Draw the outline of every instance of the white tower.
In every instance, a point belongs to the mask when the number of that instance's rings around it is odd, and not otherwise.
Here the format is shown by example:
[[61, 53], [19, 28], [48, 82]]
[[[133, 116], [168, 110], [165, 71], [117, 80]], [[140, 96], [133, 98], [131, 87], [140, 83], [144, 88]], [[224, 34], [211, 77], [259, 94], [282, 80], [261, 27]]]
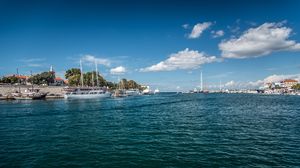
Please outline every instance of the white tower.
[[54, 72], [53, 67], [51, 64], [50, 68], [50, 72]]

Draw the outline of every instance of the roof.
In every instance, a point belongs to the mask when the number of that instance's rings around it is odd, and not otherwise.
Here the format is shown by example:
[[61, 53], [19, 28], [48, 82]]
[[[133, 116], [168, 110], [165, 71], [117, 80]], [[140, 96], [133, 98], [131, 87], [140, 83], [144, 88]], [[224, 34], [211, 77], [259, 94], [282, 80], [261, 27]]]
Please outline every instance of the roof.
[[286, 79], [282, 82], [299, 82], [297, 80], [291, 79]]
[[59, 77], [56, 77], [55, 80], [58, 81], [63, 81], [63, 79]]
[[6, 77], [15, 77], [21, 79], [27, 79], [28, 77], [29, 76], [19, 75], [13, 74], [11, 75], [6, 75]]
[[29, 77], [20, 75], [15, 77], [22, 79], [27, 79]]

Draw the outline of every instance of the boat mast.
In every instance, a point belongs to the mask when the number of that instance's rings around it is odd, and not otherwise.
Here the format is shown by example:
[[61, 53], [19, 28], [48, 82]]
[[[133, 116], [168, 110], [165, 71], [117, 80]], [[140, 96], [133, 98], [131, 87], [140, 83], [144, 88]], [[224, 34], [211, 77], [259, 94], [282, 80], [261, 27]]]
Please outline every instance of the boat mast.
[[222, 91], [221, 79], [219, 85], [219, 90]]
[[203, 81], [202, 72], [201, 70], [200, 83], [200, 91], [203, 91]]
[[80, 59], [80, 65], [81, 79], [81, 85], [83, 88], [83, 74], [82, 63]]
[[98, 69], [96, 60], [95, 61], [96, 76], [96, 85], [98, 88], [99, 84], [98, 73]]
[[94, 72], [92, 70], [92, 87], [94, 87]]

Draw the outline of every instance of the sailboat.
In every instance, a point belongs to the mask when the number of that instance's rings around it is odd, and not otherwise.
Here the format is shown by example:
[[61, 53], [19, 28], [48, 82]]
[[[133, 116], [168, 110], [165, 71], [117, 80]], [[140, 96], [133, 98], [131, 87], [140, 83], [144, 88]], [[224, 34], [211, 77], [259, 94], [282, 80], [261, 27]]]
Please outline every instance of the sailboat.
[[119, 79], [118, 80], [120, 81], [118, 85], [118, 89], [115, 90], [112, 96], [115, 97], [127, 97], [128, 95], [126, 91], [123, 86], [123, 81]]
[[157, 87], [154, 91], [154, 94], [156, 94], [160, 93], [160, 91]]
[[202, 72], [201, 70], [200, 79], [200, 89], [199, 91], [196, 87], [194, 90], [189, 91], [189, 93], [209, 93], [209, 92], [204, 90], [203, 87], [203, 77]]
[[[17, 92], [11, 94], [14, 99], [19, 100], [34, 100], [45, 99], [48, 93], [49, 92], [44, 93], [46, 92], [40, 92], [40, 89], [35, 89], [32, 82], [31, 86], [32, 87], [27, 89], [23, 92], [21, 92], [20, 86], [21, 84], [19, 76], [20, 76], [17, 68], [18, 82], [19, 88]], [[32, 73], [31, 71], [31, 75], [32, 77]]]
[[102, 98], [106, 98], [111, 96], [111, 94], [106, 87], [99, 87], [98, 74], [97, 64], [95, 61], [96, 73], [97, 87], [84, 87], [83, 80], [83, 74], [82, 63], [80, 59], [80, 68], [81, 78], [80, 76], [81, 83], [81, 87], [73, 88], [65, 88], [64, 91], [65, 91], [64, 98], [67, 99], [89, 99]]

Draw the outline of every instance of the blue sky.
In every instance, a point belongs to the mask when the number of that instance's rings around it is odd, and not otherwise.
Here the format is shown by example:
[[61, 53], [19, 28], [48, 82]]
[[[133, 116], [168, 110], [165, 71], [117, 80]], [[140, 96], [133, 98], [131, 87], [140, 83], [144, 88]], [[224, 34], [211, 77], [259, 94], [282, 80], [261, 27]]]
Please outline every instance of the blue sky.
[[99, 64], [99, 68], [107, 80], [116, 81], [118, 76], [128, 78], [164, 91], [185, 90], [193, 89], [199, 85], [200, 71], [203, 71], [205, 87], [211, 89], [218, 88], [220, 80], [223, 87], [233, 88], [256, 87], [269, 80], [280, 80], [284, 78], [291, 78], [300, 79], [300, 63], [299, 58], [300, 44], [300, 16], [298, 10], [300, 5], [300, 1], [226, 1], [218, 0], [206, 2], [194, 1], [93, 1], [22, 1], [0, 0], [0, 76], [16, 72], [17, 67], [22, 74], [29, 74], [31, 70], [36, 73], [48, 70], [51, 64], [60, 77], [66, 69], [79, 66], [79, 59], [83, 59], [85, 71], [93, 69], [95, 59]]

